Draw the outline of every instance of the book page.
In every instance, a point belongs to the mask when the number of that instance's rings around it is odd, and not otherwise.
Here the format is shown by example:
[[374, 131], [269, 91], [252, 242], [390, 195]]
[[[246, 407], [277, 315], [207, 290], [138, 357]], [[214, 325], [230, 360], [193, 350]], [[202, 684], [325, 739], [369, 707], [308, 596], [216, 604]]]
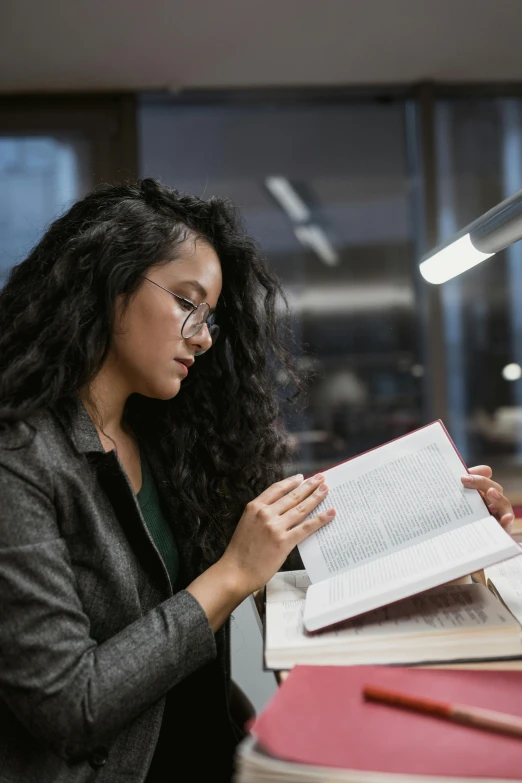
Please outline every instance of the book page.
[[406, 636], [410, 639], [426, 640], [441, 633], [461, 632], [486, 628], [502, 628], [510, 625], [518, 627], [518, 623], [497, 599], [481, 584], [442, 586], [368, 613], [327, 630], [310, 635], [305, 630], [303, 620], [305, 598], [281, 601], [267, 606], [266, 623], [266, 650], [296, 648], [319, 648], [351, 645], [368, 648], [385, 639], [388, 644], [393, 644], [394, 639]]
[[520, 555], [491, 567], [485, 570], [485, 577], [487, 581], [491, 583], [502, 600], [518, 621], [522, 624], [522, 552]]
[[266, 586], [266, 604], [272, 603], [296, 600], [305, 600], [307, 589], [311, 583], [308, 575], [305, 570], [293, 570], [295, 571], [278, 572], [273, 576]]
[[407, 548], [395, 551], [379, 559], [361, 565], [311, 585], [306, 595], [305, 625], [308, 630], [315, 630], [431, 588], [516, 555], [519, 549], [492, 516], [463, 527], [448, 531], [429, 541], [422, 541]]
[[437, 422], [324, 472], [326, 482], [330, 489], [328, 496], [317, 508], [313, 515], [332, 506], [338, 511], [334, 520], [298, 545], [301, 557], [313, 583], [352, 568], [373, 562], [383, 557], [410, 547], [489, 516], [487, 509], [478, 491], [464, 487], [460, 479], [466, 470], [441, 424]]

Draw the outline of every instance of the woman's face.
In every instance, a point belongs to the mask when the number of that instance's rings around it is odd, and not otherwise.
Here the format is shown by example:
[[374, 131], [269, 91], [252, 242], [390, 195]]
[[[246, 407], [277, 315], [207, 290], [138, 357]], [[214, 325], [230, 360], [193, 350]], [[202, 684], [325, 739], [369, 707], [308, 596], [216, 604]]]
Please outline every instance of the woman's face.
[[158, 285], [190, 301], [195, 305], [206, 301], [213, 311], [216, 306], [223, 282], [220, 261], [214, 249], [204, 240], [189, 237], [179, 249], [178, 258], [167, 263], [150, 267], [144, 274], [149, 280], [141, 280], [142, 284], [123, 313], [121, 298], [116, 304], [116, 324], [110, 358], [112, 369], [117, 369], [129, 394], [136, 392], [148, 397], [165, 400], [173, 398], [178, 392], [182, 381], [190, 372], [190, 366], [195, 362], [195, 353], [209, 349], [212, 343], [206, 324], [192, 337], [184, 338], [181, 333], [182, 326], [190, 311], [186, 306]]

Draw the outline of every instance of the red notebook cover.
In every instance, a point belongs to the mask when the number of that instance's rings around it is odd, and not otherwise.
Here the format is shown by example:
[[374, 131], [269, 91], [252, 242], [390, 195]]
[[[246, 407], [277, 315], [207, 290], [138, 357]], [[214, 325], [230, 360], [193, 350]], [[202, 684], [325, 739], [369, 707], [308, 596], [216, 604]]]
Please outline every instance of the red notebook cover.
[[364, 771], [455, 777], [477, 777], [522, 780], [522, 740], [377, 703], [365, 702], [362, 696], [363, 685], [372, 684], [434, 699], [493, 709], [522, 717], [522, 673], [510, 671], [457, 671], [417, 670], [395, 667], [331, 667], [297, 666], [250, 729], [263, 748], [275, 757], [299, 763]]

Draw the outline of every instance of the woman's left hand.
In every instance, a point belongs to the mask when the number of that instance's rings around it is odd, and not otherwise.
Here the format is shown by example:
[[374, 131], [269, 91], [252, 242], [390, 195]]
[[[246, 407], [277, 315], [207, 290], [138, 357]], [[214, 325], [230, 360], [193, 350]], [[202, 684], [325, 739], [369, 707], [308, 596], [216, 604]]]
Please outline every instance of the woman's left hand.
[[489, 466], [483, 465], [469, 468], [469, 475], [462, 477], [462, 482], [466, 487], [479, 490], [487, 505], [489, 510], [505, 530], [509, 533], [513, 524], [514, 516], [513, 509], [510, 502], [503, 494], [503, 490], [502, 486], [491, 479], [492, 474], [492, 470]]

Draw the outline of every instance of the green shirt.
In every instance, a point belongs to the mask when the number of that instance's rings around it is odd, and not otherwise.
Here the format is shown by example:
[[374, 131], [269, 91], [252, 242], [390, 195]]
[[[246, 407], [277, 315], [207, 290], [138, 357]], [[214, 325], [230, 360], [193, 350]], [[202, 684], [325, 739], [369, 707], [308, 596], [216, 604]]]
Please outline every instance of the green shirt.
[[153, 477], [146, 459], [142, 457], [141, 461], [142, 475], [142, 486], [137, 495], [137, 499], [148, 530], [166, 566], [171, 582], [172, 587], [174, 590], [178, 575], [179, 565], [178, 551], [173, 533], [163, 513], [157, 488]]

